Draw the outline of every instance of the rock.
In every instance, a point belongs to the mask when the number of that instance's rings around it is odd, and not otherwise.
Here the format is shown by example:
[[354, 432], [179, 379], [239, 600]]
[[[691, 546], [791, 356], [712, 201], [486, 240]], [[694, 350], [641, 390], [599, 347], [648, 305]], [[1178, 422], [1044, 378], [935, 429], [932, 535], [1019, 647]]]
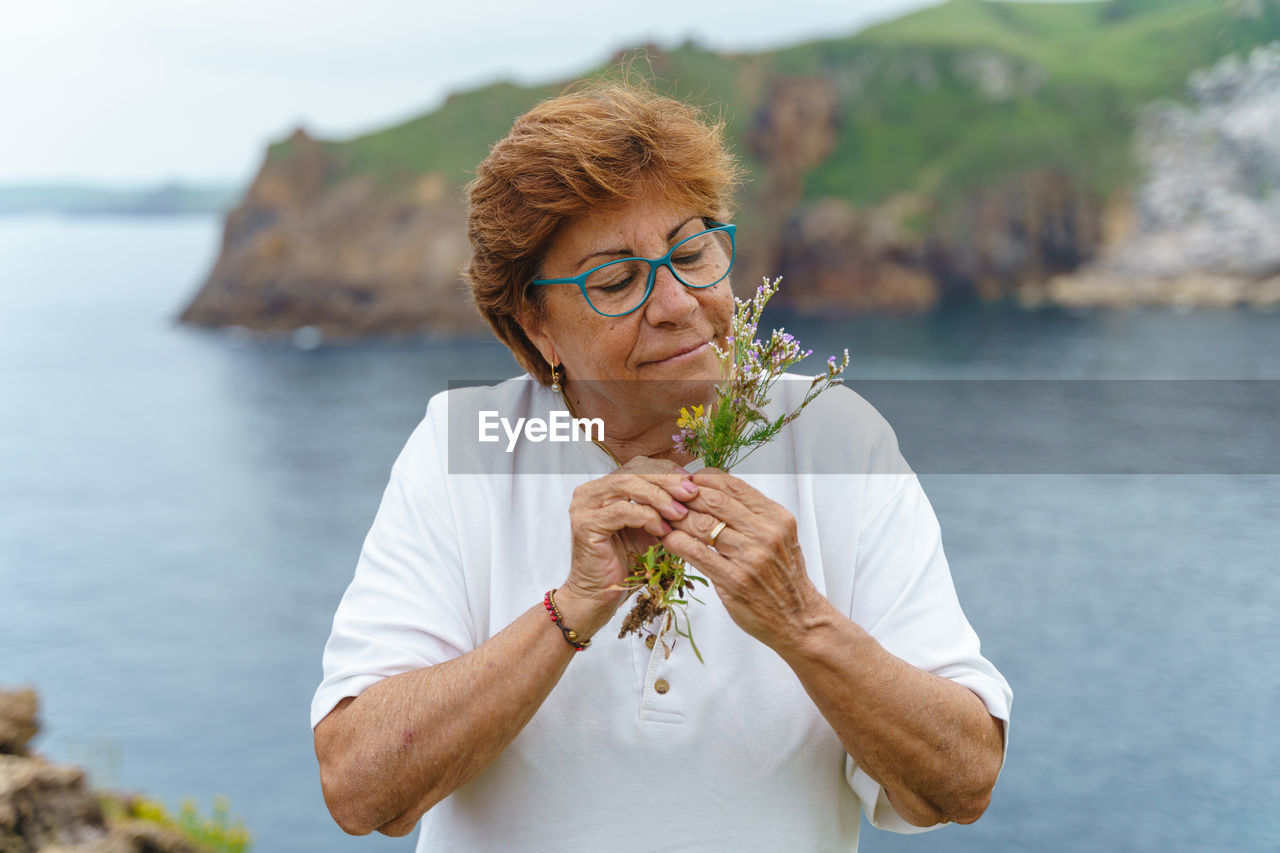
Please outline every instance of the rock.
[[49, 763], [39, 758], [0, 754], [0, 853], [205, 853], [202, 849], [173, 829], [140, 820], [106, 820], [99, 797], [89, 789], [84, 772], [76, 767]]
[[751, 189], [748, 204], [753, 210], [753, 245], [736, 260], [735, 281], [754, 282], [761, 278], [787, 274], [780, 256], [786, 245], [788, 224], [803, 196], [805, 173], [829, 157], [837, 141], [839, 100], [836, 85], [825, 77], [785, 76], [771, 80], [753, 117], [746, 142], [763, 167], [759, 183]]
[[1015, 63], [1008, 55], [991, 50], [962, 51], [956, 58], [955, 67], [958, 75], [976, 88], [990, 102], [1005, 102], [1034, 92], [1040, 88], [1044, 81], [1044, 73], [1035, 65]]
[[782, 77], [775, 80], [761, 107], [756, 112], [752, 128], [748, 135], [748, 143], [758, 158], [767, 163], [775, 184], [772, 191], [798, 194], [802, 187], [797, 183], [805, 171], [821, 163], [835, 147], [838, 122], [838, 102], [836, 89], [832, 82], [824, 77]]
[[139, 853], [207, 853], [203, 849], [195, 845], [177, 832], [158, 825], [140, 821], [131, 821], [113, 828], [112, 839], [118, 839], [120, 844], [129, 845], [124, 848]]
[[1106, 203], [1087, 189], [1081, 181], [1062, 171], [1043, 169], [1018, 173], [979, 189], [941, 213], [925, 248], [927, 271], [944, 285], [944, 294], [964, 295], [971, 290], [985, 300], [998, 300], [1038, 286], [1051, 277], [1075, 269], [1092, 258], [1101, 247]]
[[1137, 146], [1146, 176], [1134, 195], [1132, 220], [1111, 238], [1094, 262], [1072, 273], [1052, 277], [1043, 290], [1048, 301], [1071, 308], [1153, 305], [1178, 308], [1247, 306], [1268, 311], [1280, 305], [1280, 42], [1256, 50], [1245, 60], [1229, 55], [1206, 71], [1192, 73], [1187, 87], [1191, 105], [1159, 104], [1148, 111], [1141, 124]]
[[117, 825], [112, 825], [108, 834], [101, 838], [70, 845], [56, 844], [40, 848], [38, 853], [207, 853], [209, 852], [193, 844], [177, 832], [160, 826], [142, 821], [131, 821]]
[[1280, 309], [1280, 275], [1269, 279], [1257, 282], [1254, 287], [1249, 302], [1250, 306], [1256, 309], [1269, 311], [1271, 310]]
[[27, 745], [40, 729], [37, 718], [38, 706], [37, 693], [31, 689], [25, 689], [10, 691], [0, 689], [0, 754], [25, 755]]
[[1260, 279], [1280, 273], [1280, 42], [1256, 50], [1245, 60], [1229, 55], [1207, 71], [1192, 74], [1187, 86], [1191, 105], [1159, 104], [1147, 112], [1140, 125], [1137, 151], [1147, 174], [1135, 197], [1136, 228], [1129, 238], [1109, 247], [1098, 262], [1098, 271], [1105, 274], [1176, 279], [1192, 274]]
[[137, 820], [107, 821], [99, 797], [89, 788], [84, 771], [73, 766], [50, 763], [41, 758], [26, 754], [27, 745], [37, 731], [38, 696], [33, 689], [12, 691], [0, 690], [0, 767], [0, 853], [203, 853], [177, 831]]
[[86, 785], [84, 772], [74, 767], [50, 764], [40, 759], [9, 755], [0, 756], [0, 852], [39, 851], [52, 844], [71, 845], [99, 842], [108, 836], [101, 807]]
[[899, 194], [869, 209], [857, 209], [841, 199], [825, 199], [802, 207], [781, 227], [776, 269], [790, 284], [779, 296], [779, 303], [804, 314], [904, 313], [931, 310], [944, 298], [977, 296], [992, 301], [1012, 296], [1028, 307], [1044, 300], [1044, 282], [1078, 267], [1100, 247], [1107, 214], [1105, 204], [1071, 176], [1051, 169], [1020, 173], [979, 189], [940, 212], [934, 202], [917, 194]]
[[779, 304], [805, 315], [848, 315], [875, 312], [907, 313], [930, 309], [938, 302], [938, 289], [932, 278], [919, 268], [920, 240], [902, 225], [923, 202], [913, 197], [900, 197], [874, 210], [860, 212], [842, 200], [828, 199], [801, 209], [785, 227], [778, 267], [786, 280], [796, 284], [780, 293]]
[[1044, 287], [1044, 297], [1048, 302], [1064, 307], [1079, 309], [1104, 308], [1118, 309], [1151, 306], [1183, 309], [1200, 307], [1219, 308], [1247, 307], [1259, 310], [1273, 310], [1280, 306], [1280, 276], [1259, 281], [1248, 277], [1217, 275], [1196, 272], [1164, 277], [1138, 277], [1110, 274], [1096, 269], [1054, 277]]
[[128, 840], [115, 835], [109, 835], [101, 839], [72, 845], [55, 844], [47, 846], [40, 849], [39, 853], [139, 853], [139, 849]]
[[372, 175], [361, 175], [333, 182], [339, 163], [326, 147], [298, 132], [289, 140], [290, 154], [268, 159], [240, 205], [227, 218], [221, 253], [210, 276], [181, 316], [182, 322], [211, 327], [239, 326], [255, 330], [282, 332], [312, 326], [326, 339], [427, 330], [442, 332], [478, 332], [485, 326], [468, 300], [459, 274], [469, 255], [462, 207], [439, 175], [425, 175], [401, 193], [387, 192]]

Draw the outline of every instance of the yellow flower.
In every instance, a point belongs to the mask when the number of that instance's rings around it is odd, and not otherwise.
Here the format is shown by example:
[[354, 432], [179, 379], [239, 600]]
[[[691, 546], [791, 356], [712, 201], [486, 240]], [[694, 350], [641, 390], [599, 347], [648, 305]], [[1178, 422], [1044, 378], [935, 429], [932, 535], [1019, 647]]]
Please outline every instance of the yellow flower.
[[677, 426], [681, 428], [690, 428], [694, 427], [696, 423], [704, 417], [704, 411], [703, 407], [699, 405], [694, 405], [692, 415], [686, 407], [680, 408], [680, 416], [677, 420]]

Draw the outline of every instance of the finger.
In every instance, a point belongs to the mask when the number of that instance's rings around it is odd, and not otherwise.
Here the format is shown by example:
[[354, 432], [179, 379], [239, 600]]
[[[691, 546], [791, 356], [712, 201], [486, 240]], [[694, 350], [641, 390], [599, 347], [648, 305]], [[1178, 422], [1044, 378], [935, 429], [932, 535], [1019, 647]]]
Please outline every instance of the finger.
[[693, 475], [684, 469], [666, 460], [645, 460], [646, 465], [633, 470], [628, 468], [634, 460], [617, 470], [612, 475], [632, 475], [641, 477], [671, 492], [682, 500], [697, 492], [698, 488], [692, 479]]
[[589, 526], [608, 536], [628, 528], [643, 530], [656, 538], [660, 538], [673, 530], [672, 526], [652, 507], [643, 504], [619, 501], [601, 509], [587, 522]]
[[697, 493], [698, 487], [692, 482], [692, 475], [689, 471], [669, 460], [638, 456], [633, 458], [616, 471], [620, 472], [635, 473], [647, 477], [660, 486], [665, 488], [681, 501]]
[[626, 552], [632, 554], [643, 554], [652, 546], [659, 544], [659, 539], [645, 530], [634, 528], [625, 528], [617, 534]]
[[676, 529], [661, 538], [662, 544], [672, 553], [682, 558], [708, 576], [711, 581], [718, 585], [732, 580], [736, 571], [735, 563], [713, 550], [700, 540], [682, 530]]
[[764, 495], [745, 481], [723, 470], [712, 468], [704, 468], [692, 475], [691, 480], [698, 486], [711, 486], [724, 493], [757, 514], [774, 514], [781, 506]]
[[701, 470], [693, 478], [702, 481], [699, 498], [685, 502], [691, 509], [706, 512], [724, 521], [739, 534], [752, 541], [779, 544], [791, 548], [798, 547], [797, 525], [794, 516], [786, 507], [768, 498], [745, 481], [718, 469], [703, 469], [710, 472], [703, 478]]
[[723, 520], [730, 526], [742, 531], [755, 530], [760, 528], [759, 514], [753, 511], [729, 493], [712, 484], [705, 482], [700, 485], [698, 494], [683, 503], [690, 509], [714, 518], [718, 521]]
[[687, 514], [687, 509], [680, 501], [692, 499], [697, 493], [697, 489], [684, 486], [682, 480], [671, 481], [671, 475], [648, 475], [615, 473], [607, 476], [593, 496], [597, 506], [603, 506], [613, 502], [630, 501], [650, 505], [671, 520], [682, 518]]
[[[716, 529], [722, 524], [721, 520], [711, 515], [696, 511], [692, 511], [683, 519], [673, 522], [673, 527], [683, 531], [714, 548], [720, 553], [733, 552], [737, 546], [741, 544], [745, 537], [726, 523], [717, 534]], [[716, 540], [711, 542], [713, 532]]]

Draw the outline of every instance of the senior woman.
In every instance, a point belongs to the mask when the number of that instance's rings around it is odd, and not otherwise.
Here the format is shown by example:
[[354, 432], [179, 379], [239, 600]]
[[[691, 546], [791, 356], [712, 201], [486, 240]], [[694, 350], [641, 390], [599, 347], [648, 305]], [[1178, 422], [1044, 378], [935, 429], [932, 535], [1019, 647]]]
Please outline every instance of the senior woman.
[[[830, 392], [826, 418], [806, 413], [732, 476], [673, 451], [674, 413], [721, 376], [712, 342], [724, 344], [734, 309], [729, 276], [737, 236], [726, 222], [737, 169], [718, 128], [690, 106], [629, 85], [595, 84], [537, 105], [493, 147], [470, 187], [471, 287], [478, 308], [529, 374], [491, 387], [438, 394], [392, 469], [390, 483], [334, 622], [311, 716], [326, 803], [344, 831], [404, 835], [422, 820], [418, 850], [856, 850], [860, 820], [901, 832], [980, 817], [1001, 767], [1011, 693], [980, 647], [956, 600], [934, 515], [883, 419], [847, 388]], [[690, 611], [705, 665], [683, 646], [668, 657], [652, 633], [617, 639], [628, 555], [657, 540], [711, 579], [715, 591]], [[566, 411], [604, 423], [604, 438], [596, 443], [481, 442], [474, 417], [495, 413], [513, 423]], [[818, 457], [839, 474], [801, 470]]]

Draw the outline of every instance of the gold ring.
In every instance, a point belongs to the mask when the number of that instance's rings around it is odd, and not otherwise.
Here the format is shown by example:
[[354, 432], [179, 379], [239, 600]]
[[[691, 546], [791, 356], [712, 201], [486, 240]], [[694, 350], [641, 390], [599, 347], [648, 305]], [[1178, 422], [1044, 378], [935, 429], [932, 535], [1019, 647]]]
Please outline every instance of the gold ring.
[[720, 535], [727, 526], [727, 522], [720, 521], [712, 530], [709, 536], [708, 545], [713, 548], [715, 547], [716, 538]]

